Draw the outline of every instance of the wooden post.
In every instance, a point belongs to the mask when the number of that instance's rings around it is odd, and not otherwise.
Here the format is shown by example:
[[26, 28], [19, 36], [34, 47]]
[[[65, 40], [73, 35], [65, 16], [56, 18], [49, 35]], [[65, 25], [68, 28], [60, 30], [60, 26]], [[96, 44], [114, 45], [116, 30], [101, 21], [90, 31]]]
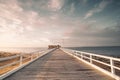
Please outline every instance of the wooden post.
[[115, 74], [115, 70], [113, 66], [114, 66], [114, 61], [110, 58], [111, 69], [111, 73], [114, 74]]
[[21, 52], [20, 57], [20, 67], [22, 64], [23, 56]]
[[33, 54], [31, 52], [31, 62], [33, 59]]
[[92, 65], [92, 54], [90, 54], [90, 62]]
[[81, 51], [80, 54], [81, 52], [81, 59], [83, 59], [83, 55]]

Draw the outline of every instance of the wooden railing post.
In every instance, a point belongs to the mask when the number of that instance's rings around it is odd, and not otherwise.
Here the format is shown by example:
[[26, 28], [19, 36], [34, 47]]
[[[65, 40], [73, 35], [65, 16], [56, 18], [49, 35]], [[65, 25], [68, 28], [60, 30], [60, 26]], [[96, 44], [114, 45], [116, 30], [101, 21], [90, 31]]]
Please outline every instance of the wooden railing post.
[[90, 54], [90, 62], [92, 65], [92, 54]]
[[37, 57], [39, 57], [39, 51], [37, 54]]
[[20, 67], [22, 64], [23, 56], [21, 52], [20, 57]]
[[31, 52], [31, 62], [33, 59], [33, 54]]
[[81, 52], [80, 51], [81, 55], [81, 59], [83, 59], [83, 53]]
[[110, 59], [111, 71], [112, 74], [115, 74], [115, 70], [113, 66], [114, 66], [114, 62], [112, 58], [110, 58]]

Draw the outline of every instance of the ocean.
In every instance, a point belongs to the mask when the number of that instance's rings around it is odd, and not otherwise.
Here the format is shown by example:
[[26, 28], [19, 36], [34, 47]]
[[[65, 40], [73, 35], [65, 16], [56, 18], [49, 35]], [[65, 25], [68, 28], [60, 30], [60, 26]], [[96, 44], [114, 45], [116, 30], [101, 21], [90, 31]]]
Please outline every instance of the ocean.
[[4, 47], [5, 48], [1, 47], [0, 50], [0, 51], [7, 52], [15, 52], [28, 53], [32, 53], [33, 52], [46, 50], [48, 48], [42, 47], [16, 47], [18, 48], [14, 47], [6, 47], [8, 48]]
[[[66, 47], [69, 49], [77, 50], [86, 52], [90, 52], [91, 53], [105, 55], [115, 57], [120, 57], [120, 46], [112, 46], [106, 47], [108, 46], [105, 46], [101, 47]], [[0, 51], [9, 52], [16, 52], [29, 53], [38, 51], [42, 51], [47, 49], [47, 46], [46, 48], [44, 47], [45, 48], [41, 47], [19, 47], [17, 48], [11, 47], [7, 48], [0, 48]]]
[[77, 50], [81, 51], [90, 52], [91, 53], [105, 55], [115, 57], [120, 57], [120, 46], [102, 46], [100, 47], [66, 47], [69, 49]]

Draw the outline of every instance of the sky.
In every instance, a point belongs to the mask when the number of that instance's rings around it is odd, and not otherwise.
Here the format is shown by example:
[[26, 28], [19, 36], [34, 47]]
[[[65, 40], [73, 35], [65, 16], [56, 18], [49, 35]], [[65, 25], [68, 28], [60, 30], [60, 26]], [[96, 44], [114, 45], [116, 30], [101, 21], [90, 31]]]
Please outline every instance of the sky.
[[88, 46], [120, 46], [120, 0], [0, 0], [0, 47], [47, 47], [47, 45], [52, 44], [59, 44], [63, 46], [69, 47]]

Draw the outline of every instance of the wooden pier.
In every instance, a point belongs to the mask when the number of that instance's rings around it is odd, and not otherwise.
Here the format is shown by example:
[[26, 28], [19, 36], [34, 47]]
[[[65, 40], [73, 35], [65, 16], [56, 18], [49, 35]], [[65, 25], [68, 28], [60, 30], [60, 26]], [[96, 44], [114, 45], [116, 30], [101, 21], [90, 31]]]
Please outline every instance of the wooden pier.
[[55, 51], [51, 52], [46, 55], [43, 56], [32, 63], [21, 69], [15, 73], [4, 79], [5, 80], [116, 80], [112, 78], [97, 70], [90, 66], [71, 56], [64, 52], [60, 49], [56, 49]]

